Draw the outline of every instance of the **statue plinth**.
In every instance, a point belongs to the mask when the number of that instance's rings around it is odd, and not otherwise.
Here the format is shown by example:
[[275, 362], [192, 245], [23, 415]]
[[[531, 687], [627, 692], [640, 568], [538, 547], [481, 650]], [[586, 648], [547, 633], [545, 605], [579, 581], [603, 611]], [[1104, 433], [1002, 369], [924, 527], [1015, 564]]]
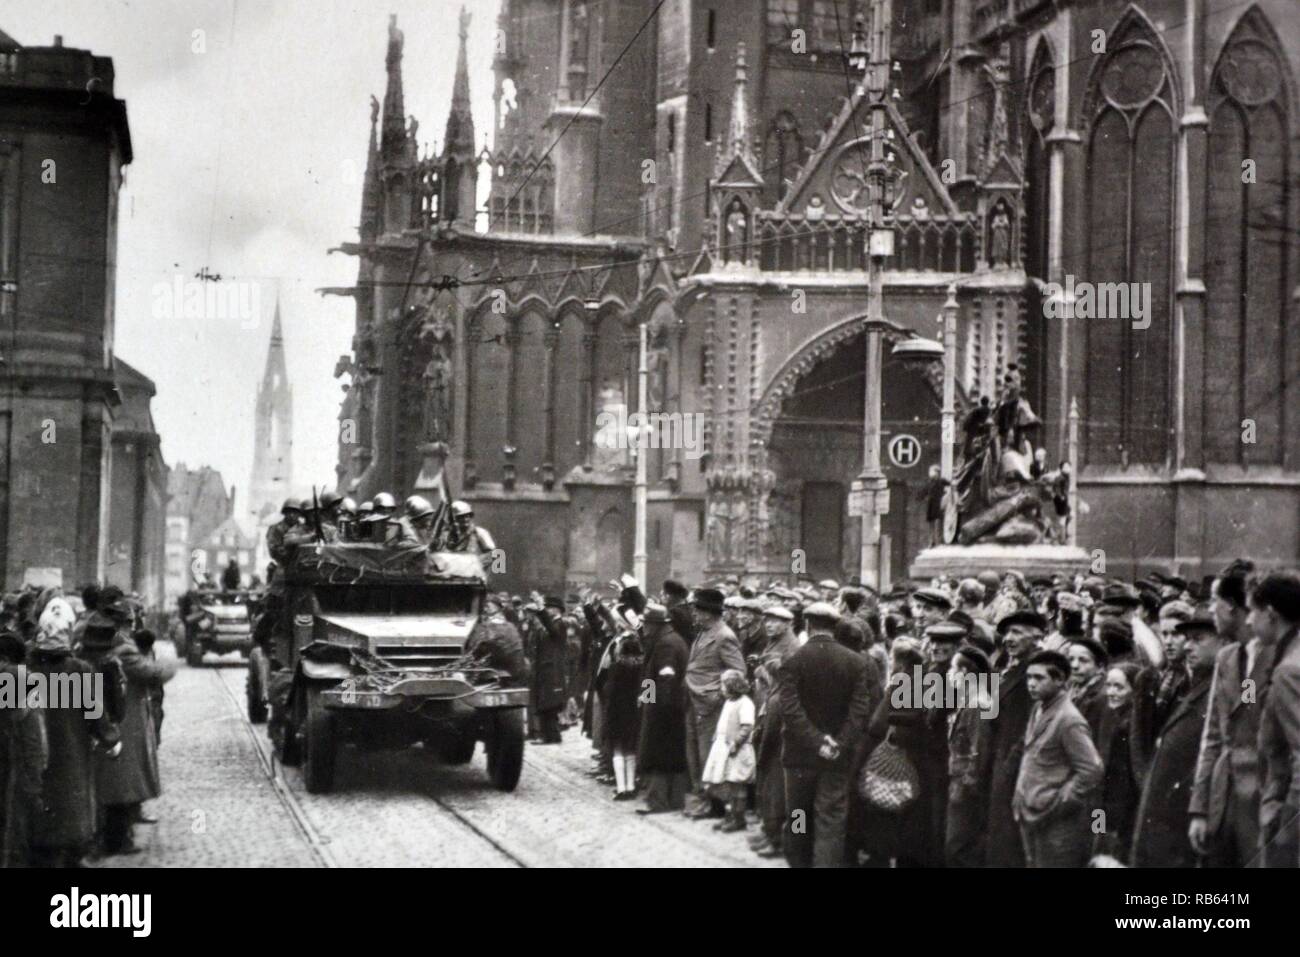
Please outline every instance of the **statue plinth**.
[[444, 488], [443, 473], [446, 460], [450, 452], [449, 446], [443, 442], [421, 443], [419, 450], [422, 456], [421, 470], [414, 484], [414, 491], [421, 494], [434, 492], [441, 496]]
[[1069, 576], [1090, 571], [1090, 555], [1078, 546], [1042, 543], [1022, 545], [982, 544], [933, 546], [921, 551], [909, 570], [909, 576], [915, 580], [929, 580], [942, 574], [958, 578], [973, 577], [981, 571], [990, 570], [1000, 573], [1015, 570], [1027, 576], [1060, 574]]

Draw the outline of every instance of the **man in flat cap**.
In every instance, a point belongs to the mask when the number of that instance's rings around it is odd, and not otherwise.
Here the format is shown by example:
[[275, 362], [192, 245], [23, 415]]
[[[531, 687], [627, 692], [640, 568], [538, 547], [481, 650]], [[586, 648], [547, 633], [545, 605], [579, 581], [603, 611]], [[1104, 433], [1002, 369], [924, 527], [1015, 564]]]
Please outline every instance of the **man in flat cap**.
[[782, 834], [786, 819], [784, 774], [781, 765], [781, 716], [779, 704], [779, 681], [783, 665], [800, 647], [793, 630], [793, 613], [777, 603], [765, 609], [760, 622], [767, 642], [753, 660], [753, 694], [757, 715], [754, 740], [757, 756], [755, 788], [756, 792], [756, 809], [760, 818], [761, 833], [751, 846], [761, 857], [782, 857]]
[[1222, 644], [1212, 614], [1207, 610], [1199, 610], [1187, 621], [1179, 623], [1178, 630], [1186, 639], [1186, 664], [1191, 676], [1189, 687], [1160, 725], [1138, 808], [1132, 848], [1132, 867], [1195, 867], [1199, 856], [1190, 839], [1190, 800], [1195, 777], [1196, 764], [1209, 706], [1209, 696], [1214, 662]]
[[815, 602], [803, 611], [809, 639], [781, 668], [780, 705], [782, 720], [782, 755], [788, 816], [783, 838], [787, 859], [793, 867], [840, 867], [844, 862], [851, 765], [867, 723], [872, 695], [872, 679], [866, 658], [836, 642], [833, 631], [840, 614], [829, 603]]
[[1112, 583], [1104, 588], [1101, 594], [1100, 603], [1094, 615], [1094, 622], [1102, 619], [1113, 618], [1126, 622], [1132, 630], [1135, 648], [1141, 664], [1158, 668], [1163, 664], [1164, 658], [1162, 644], [1159, 638], [1138, 614], [1143, 604], [1136, 588], [1122, 583]]
[[691, 600], [696, 634], [686, 668], [687, 706], [686, 716], [687, 758], [691, 776], [692, 792], [686, 802], [686, 814], [695, 819], [720, 816], [701, 779], [724, 700], [721, 682], [722, 673], [730, 669], [746, 674], [745, 661], [737, 635], [722, 621], [725, 600], [721, 591], [711, 588], [696, 589]]
[[1008, 614], [997, 623], [1001, 649], [998, 662], [997, 715], [988, 722], [988, 741], [979, 756], [981, 780], [985, 782], [984, 793], [988, 793], [987, 864], [994, 867], [1023, 867], [1025, 862], [1023, 840], [1013, 813], [1012, 803], [1024, 745], [1024, 736], [1033, 702], [1029, 695], [1026, 680], [1029, 661], [1046, 631], [1046, 620], [1036, 612], [1024, 610]]
[[1013, 799], [1013, 812], [1021, 830], [1027, 867], [1083, 867], [1086, 863], [1091, 838], [1090, 815], [1103, 774], [1102, 760], [1093, 742], [1087, 722], [1071, 702], [1066, 689], [1071, 667], [1066, 657], [1058, 652], [1039, 650], [1028, 658], [1026, 678], [1028, 693], [1034, 700], [1024, 739], [1024, 748]]

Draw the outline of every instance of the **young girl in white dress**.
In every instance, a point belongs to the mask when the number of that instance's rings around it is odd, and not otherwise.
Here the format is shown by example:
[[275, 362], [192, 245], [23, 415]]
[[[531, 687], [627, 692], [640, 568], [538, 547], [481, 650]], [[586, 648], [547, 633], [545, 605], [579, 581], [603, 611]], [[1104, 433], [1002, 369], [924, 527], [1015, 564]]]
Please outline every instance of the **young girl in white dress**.
[[745, 676], [737, 670], [729, 669], [721, 675], [721, 686], [726, 697], [702, 775], [702, 780], [718, 798], [727, 802], [727, 816], [714, 827], [723, 831], [738, 831], [746, 828], [745, 812], [747, 786], [755, 780], [756, 757], [750, 739], [755, 721], [755, 706], [748, 694], [749, 689]]

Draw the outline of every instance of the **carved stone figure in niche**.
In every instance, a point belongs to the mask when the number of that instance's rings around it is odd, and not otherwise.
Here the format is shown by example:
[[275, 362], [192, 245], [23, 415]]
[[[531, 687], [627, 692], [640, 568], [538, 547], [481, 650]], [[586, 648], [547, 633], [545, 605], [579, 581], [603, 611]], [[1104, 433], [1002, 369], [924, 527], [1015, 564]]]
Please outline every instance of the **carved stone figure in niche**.
[[1006, 102], [1006, 90], [1010, 80], [1010, 65], [1008, 57], [1004, 54], [985, 64], [983, 68], [993, 92], [993, 98], [988, 131], [985, 146], [984, 166], [986, 174], [991, 170], [999, 156], [1007, 153], [1009, 149], [1009, 126]]
[[448, 308], [426, 319], [420, 329], [420, 341], [432, 340], [432, 351], [422, 374], [423, 413], [422, 418], [422, 437], [425, 442], [449, 442], [452, 431], [453, 363], [451, 354], [453, 333], [453, 322]]
[[748, 219], [744, 206], [737, 200], [733, 200], [729, 206], [725, 222], [726, 230], [726, 248], [724, 252], [725, 262], [742, 263], [747, 260], [748, 233]]
[[745, 548], [744, 533], [749, 506], [743, 497], [716, 495], [710, 498], [706, 523], [709, 561], [713, 565], [743, 564], [745, 560]]
[[990, 244], [991, 251], [990, 262], [995, 267], [1010, 265], [1010, 222], [1005, 206], [999, 204], [996, 208], [990, 224], [991, 239]]
[[598, 394], [595, 430], [592, 446], [592, 466], [599, 471], [607, 471], [620, 468], [626, 464], [628, 459], [627, 450], [629, 439], [623, 430], [627, 423], [627, 408], [622, 390], [612, 378], [607, 378], [602, 383]]
[[436, 347], [434, 353], [427, 364], [422, 377], [425, 401], [423, 412], [423, 437], [425, 442], [447, 442], [450, 433], [452, 362], [440, 347]]

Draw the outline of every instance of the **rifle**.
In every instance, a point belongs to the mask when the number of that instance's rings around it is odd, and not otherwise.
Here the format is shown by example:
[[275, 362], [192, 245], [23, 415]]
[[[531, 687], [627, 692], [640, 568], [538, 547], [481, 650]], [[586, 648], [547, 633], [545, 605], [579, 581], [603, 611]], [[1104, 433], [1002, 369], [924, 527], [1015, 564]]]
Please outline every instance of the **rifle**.
[[319, 499], [316, 488], [313, 485], [313, 520], [315, 533], [317, 542], [323, 542], [323, 530], [320, 517]]

